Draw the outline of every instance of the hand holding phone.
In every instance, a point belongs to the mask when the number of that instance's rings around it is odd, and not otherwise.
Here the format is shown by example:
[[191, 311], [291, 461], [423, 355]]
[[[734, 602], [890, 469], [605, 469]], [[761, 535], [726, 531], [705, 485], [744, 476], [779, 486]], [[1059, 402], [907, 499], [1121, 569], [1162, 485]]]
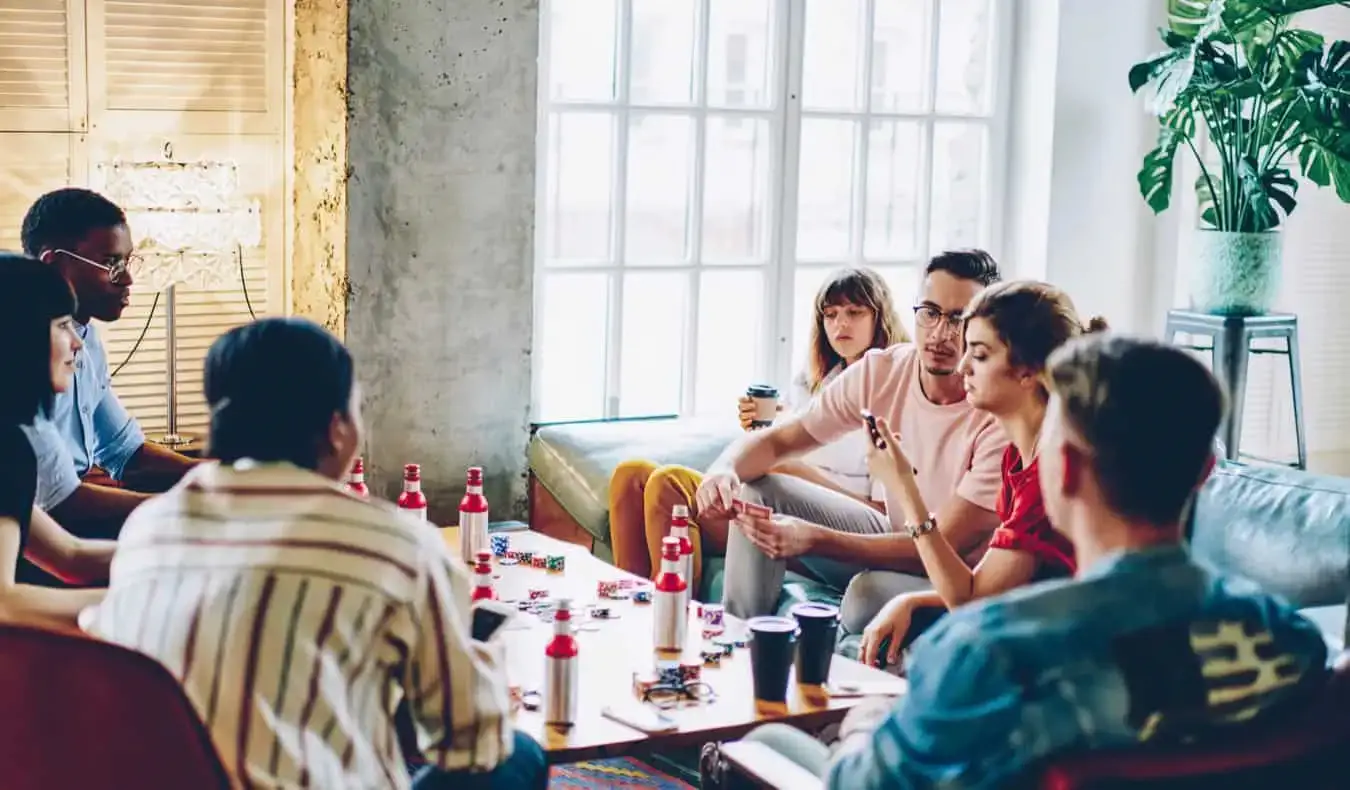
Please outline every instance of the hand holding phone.
[[879, 450], [885, 450], [887, 446], [886, 440], [882, 436], [878, 428], [875, 415], [869, 409], [862, 409], [861, 414], [867, 426], [871, 443]]

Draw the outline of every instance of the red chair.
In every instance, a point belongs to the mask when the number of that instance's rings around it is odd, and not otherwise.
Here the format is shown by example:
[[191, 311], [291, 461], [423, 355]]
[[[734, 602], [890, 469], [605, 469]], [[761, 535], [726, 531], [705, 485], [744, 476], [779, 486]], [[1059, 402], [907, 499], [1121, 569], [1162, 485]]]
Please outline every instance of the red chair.
[[0, 782], [6, 790], [80, 790], [126, 788], [230, 788], [230, 780], [200, 719], [175, 678], [155, 660], [125, 648], [73, 634], [59, 633], [21, 625], [0, 624], [0, 771]]
[[1115, 790], [1119, 788], [1147, 788], [1159, 790], [1239, 790], [1283, 787], [1292, 790], [1340, 790], [1350, 786], [1350, 764], [1345, 761], [1350, 749], [1350, 660], [1343, 656], [1326, 690], [1309, 704], [1253, 728], [1237, 728], [1221, 743], [1162, 749], [1141, 749], [1070, 754], [1048, 761], [1036, 785], [1042, 790]]

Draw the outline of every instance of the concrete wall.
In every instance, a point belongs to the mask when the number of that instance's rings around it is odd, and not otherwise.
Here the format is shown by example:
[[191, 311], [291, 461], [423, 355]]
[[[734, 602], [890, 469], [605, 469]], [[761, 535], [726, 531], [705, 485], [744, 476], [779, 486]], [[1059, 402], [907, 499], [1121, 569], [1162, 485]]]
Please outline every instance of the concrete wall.
[[345, 340], [360, 362], [370, 436], [366, 453], [374, 492], [393, 497], [404, 462], [421, 462], [433, 519], [452, 521], [468, 465], [484, 466], [495, 519], [523, 513], [531, 348], [538, 2], [521, 0], [350, 0], [348, 11], [348, 166], [347, 268], [350, 283]]

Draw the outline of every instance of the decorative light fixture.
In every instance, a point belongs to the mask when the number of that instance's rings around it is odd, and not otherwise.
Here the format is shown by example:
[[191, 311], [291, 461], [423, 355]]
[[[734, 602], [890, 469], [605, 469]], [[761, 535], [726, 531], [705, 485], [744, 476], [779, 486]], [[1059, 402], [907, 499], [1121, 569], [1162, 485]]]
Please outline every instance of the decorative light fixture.
[[164, 143], [162, 161], [115, 161], [99, 165], [102, 192], [124, 209], [134, 235], [139, 239], [137, 252], [143, 263], [133, 271], [137, 287], [164, 294], [166, 305], [166, 341], [167, 435], [159, 441], [171, 447], [190, 442], [177, 433], [176, 289], [181, 285], [201, 289], [220, 289], [243, 283], [243, 250], [262, 244], [261, 204], [241, 193], [238, 165], [230, 161], [177, 161], [170, 142]]

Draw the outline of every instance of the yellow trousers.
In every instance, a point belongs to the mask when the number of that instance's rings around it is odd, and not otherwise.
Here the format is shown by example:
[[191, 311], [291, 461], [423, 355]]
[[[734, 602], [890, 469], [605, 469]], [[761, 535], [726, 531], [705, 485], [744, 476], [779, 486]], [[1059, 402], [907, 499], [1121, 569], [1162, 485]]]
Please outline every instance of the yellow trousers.
[[698, 521], [695, 504], [695, 494], [703, 476], [697, 471], [678, 465], [658, 466], [650, 461], [624, 461], [615, 470], [611, 478], [609, 492], [609, 515], [612, 547], [616, 563], [622, 570], [653, 579], [661, 567], [661, 541], [668, 534], [672, 507], [677, 504], [687, 505], [692, 516], [690, 534], [693, 550], [693, 590], [701, 584], [702, 554], [705, 548], [715, 554], [724, 554], [726, 550], [728, 521]]

